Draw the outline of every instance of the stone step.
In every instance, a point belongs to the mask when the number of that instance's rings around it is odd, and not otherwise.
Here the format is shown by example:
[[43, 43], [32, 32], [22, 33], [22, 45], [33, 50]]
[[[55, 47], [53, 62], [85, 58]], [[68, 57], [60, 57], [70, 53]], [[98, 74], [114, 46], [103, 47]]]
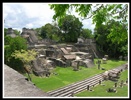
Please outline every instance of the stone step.
[[[103, 76], [102, 78], [102, 73], [100, 74], [98, 74], [85, 80], [79, 82], [73, 83], [72, 84], [65, 87], [63, 87], [59, 89], [47, 92], [50, 94], [55, 97], [69, 97], [74, 96], [72, 95], [80, 92], [84, 90], [87, 90], [87, 85], [91, 86], [89, 87], [95, 86], [99, 84], [99, 80], [104, 81]], [[115, 72], [117, 69], [117, 71], [125, 68], [124, 65], [121, 66], [111, 70], [113, 72]]]
[[81, 85], [85, 83], [86, 82], [90, 81], [94, 78], [98, 78], [100, 76], [97, 75], [89, 79], [82, 81], [81, 81], [77, 83], [72, 84], [63, 88], [53, 91], [49, 92], [48, 93], [52, 95], [52, 94], [63, 91], [67, 90], [69, 87], [69, 89], [77, 85]]
[[83, 83], [79, 84], [74, 84], [74, 86], [66, 88], [65, 90], [65, 87], [62, 91], [58, 91], [54, 93], [49, 93], [54, 96], [59, 96], [57, 95], [62, 94], [66, 92], [70, 91], [74, 89], [79, 89], [79, 88], [87, 86], [87, 84], [92, 83], [94, 82], [95, 83], [94, 81], [97, 81], [98, 84], [99, 80], [102, 80], [102, 78], [96, 77], [94, 78], [90, 79], [92, 80], [84, 81]]
[[[88, 81], [92, 79], [92, 77], [91, 77], [87, 79], [76, 83], [73, 83], [69, 85], [56, 90], [51, 91], [47, 92], [50, 94], [51, 93], [59, 92], [63, 90], [64, 89], [71, 88], [72, 86], [80, 84], [86, 81]], [[98, 76], [100, 75], [96, 75], [95, 77], [94, 75], [94, 78]], [[101, 75], [101, 77], [102, 77], [102, 76]]]
[[70, 94], [71, 95], [73, 91], [74, 94], [82, 91], [87, 89], [87, 85], [89, 85], [91, 87], [93, 85], [94, 85], [98, 84], [99, 80], [96, 81], [92, 81], [88, 84], [86, 84], [82, 86], [79, 87], [79, 86], [73, 90], [72, 90], [60, 95], [57, 96], [61, 97], [66, 96]]

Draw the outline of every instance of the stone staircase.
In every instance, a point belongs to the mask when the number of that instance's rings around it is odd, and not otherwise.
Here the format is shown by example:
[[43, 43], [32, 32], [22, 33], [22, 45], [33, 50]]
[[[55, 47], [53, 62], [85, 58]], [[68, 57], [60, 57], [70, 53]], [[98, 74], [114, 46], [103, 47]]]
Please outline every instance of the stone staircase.
[[[70, 97], [74, 94], [78, 93], [84, 90], [87, 90], [87, 86], [92, 87], [93, 87], [99, 84], [100, 80], [101, 82], [105, 80], [103, 79], [102, 74], [104, 73], [99, 73], [101, 74], [98, 74], [94, 76], [79, 82], [73, 83], [67, 86], [60, 88], [56, 90], [54, 90], [47, 92], [49, 94], [54, 97]], [[109, 71], [115, 71], [116, 69], [119, 70], [127, 70], [125, 69], [125, 65], [125, 64], [118, 67], [111, 70]]]

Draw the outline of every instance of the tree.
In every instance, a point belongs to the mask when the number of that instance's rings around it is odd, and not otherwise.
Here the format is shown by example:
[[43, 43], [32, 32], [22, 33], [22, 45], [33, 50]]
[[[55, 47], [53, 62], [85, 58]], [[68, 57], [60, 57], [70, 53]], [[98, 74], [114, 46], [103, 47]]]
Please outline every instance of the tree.
[[[55, 12], [55, 16], [54, 14], [53, 19], [58, 21], [61, 25], [62, 23], [63, 17], [68, 13], [66, 12], [71, 12], [73, 8], [74, 10], [75, 8], [75, 12], [77, 12], [81, 17], [81, 19], [87, 19], [92, 18], [93, 22], [96, 26], [97, 27], [101, 26], [104, 22], [106, 24], [108, 22], [112, 19], [119, 21], [120, 23], [124, 23], [124, 27], [127, 27], [128, 29], [128, 4], [123, 4], [124, 3], [120, 4], [49, 4], [50, 8], [54, 10]], [[112, 32], [111, 36], [107, 37], [113, 40], [111, 41], [117, 41], [118, 43], [124, 38], [120, 37], [117, 37], [116, 39], [116, 35], [117, 35], [115, 31], [116, 30], [115, 27], [113, 27], [111, 28]], [[124, 33], [120, 33], [124, 36], [126, 34]]]
[[45, 28], [45, 26], [42, 26], [41, 28], [40, 35], [43, 39], [46, 38], [47, 38], [47, 32]]
[[15, 37], [13, 38], [9, 36], [5, 36], [4, 39], [4, 63], [8, 65], [14, 69], [20, 72], [22, 69], [19, 69], [19, 66], [22, 66], [22, 62], [20, 60], [16, 60], [12, 57], [11, 56], [12, 53], [16, 50], [21, 50], [22, 49], [27, 50], [27, 46], [26, 42], [27, 42], [24, 38], [20, 37], [21, 36]]
[[57, 22], [53, 21], [51, 25], [54, 27], [52, 29], [54, 33], [52, 35], [52, 39], [56, 41], [57, 42], [61, 42], [61, 37], [62, 39], [61, 32], [61, 31], [59, 27]]
[[20, 35], [20, 31], [19, 31], [15, 29], [14, 32], [16, 35]]
[[4, 51], [5, 55], [4, 53], [5, 57], [5, 61], [8, 61], [10, 59], [10, 55], [16, 50], [21, 50], [22, 49], [26, 50], [27, 49], [27, 45], [26, 42], [27, 42], [24, 38], [20, 37], [21, 36], [15, 37], [13, 38], [9, 36], [5, 36], [4, 38], [5, 44], [5, 53]]
[[[127, 56], [127, 32], [125, 28], [126, 27], [120, 27], [123, 26], [122, 23], [120, 23], [117, 21], [112, 20], [108, 22], [109, 23], [105, 25], [101, 25], [100, 27], [95, 28], [94, 34], [94, 38], [96, 39], [97, 46], [99, 50], [100, 51], [104, 54], [108, 54], [109, 56], [113, 58], [117, 58], [121, 55], [123, 56]], [[112, 27], [116, 27], [114, 29], [116, 28], [117, 29], [113, 31], [116, 32], [115, 34], [117, 34], [117, 36], [114, 35], [113, 36], [115, 36], [115, 38], [121, 37], [122, 39], [123, 40], [119, 40], [119, 42], [113, 39], [107, 37], [112, 36], [112, 35], [113, 33], [112, 34], [113, 29], [112, 31]], [[123, 36], [120, 34], [122, 33], [126, 34]]]
[[42, 37], [41, 32], [41, 27], [39, 28], [35, 28], [34, 30], [36, 31], [36, 35], [38, 39], [42, 39], [41, 35]]
[[121, 44], [123, 42], [127, 41], [128, 37], [128, 31], [127, 33], [128, 28], [126, 27], [125, 23], [121, 23], [118, 21], [113, 20], [109, 21], [106, 25], [108, 25], [109, 30], [110, 28], [110, 33], [107, 38], [110, 39], [112, 39], [110, 40], [114, 43]]
[[11, 42], [13, 38], [10, 36], [6, 35], [5, 37], [4, 35], [4, 45], [9, 45]]
[[83, 28], [80, 35], [81, 36], [85, 38], [93, 38], [93, 35], [91, 30], [87, 28], [88, 29]]
[[4, 28], [4, 36], [8, 35], [6, 34], [8, 30], [7, 28]]
[[48, 22], [45, 26], [45, 29], [47, 33], [47, 37], [50, 39], [53, 39], [54, 34], [57, 34], [59, 30], [58, 29], [58, 28], [49, 23]]
[[63, 36], [65, 40], [63, 41], [70, 42], [77, 42], [77, 38], [81, 35], [80, 34], [83, 24], [82, 26], [82, 22], [78, 21], [80, 20], [74, 16], [70, 15], [65, 15], [67, 16], [63, 17], [62, 22], [62, 24], [58, 24], [63, 34]]
[[56, 41], [60, 41], [61, 37], [61, 32], [57, 24], [58, 23], [51, 23], [53, 24], [47, 23], [46, 25], [41, 27], [40, 30], [40, 36], [43, 38], [48, 38]]
[[31, 82], [31, 78], [30, 75], [29, 75], [31, 71], [31, 66], [30, 68], [31, 64], [31, 60], [32, 61], [36, 59], [37, 52], [33, 50], [27, 50], [27, 51], [22, 49], [20, 50], [15, 50], [15, 52], [14, 52], [10, 55], [16, 59], [18, 59], [22, 61], [24, 65], [24, 67], [23, 65], [24, 69], [28, 75], [28, 76]]

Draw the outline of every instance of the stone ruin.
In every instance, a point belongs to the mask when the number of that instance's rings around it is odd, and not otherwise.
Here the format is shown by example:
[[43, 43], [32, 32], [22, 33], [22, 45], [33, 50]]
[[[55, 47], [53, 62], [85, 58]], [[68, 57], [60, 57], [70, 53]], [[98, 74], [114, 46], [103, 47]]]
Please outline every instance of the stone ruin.
[[[75, 71], [79, 70], [79, 66], [82, 66], [87, 68], [95, 66], [94, 65], [94, 58], [92, 54], [88, 52], [83, 52], [73, 45], [68, 45], [64, 44], [66, 45], [56, 44], [58, 45], [46, 45], [40, 48], [35, 48], [37, 52], [38, 50], [39, 54], [44, 56], [43, 60], [47, 61], [48, 60], [53, 63], [50, 63], [50, 65], [53, 66], [49, 68], [48, 72], [52, 69], [56, 67], [56, 66], [65, 67], [72, 66], [74, 71]], [[44, 73], [48, 73], [44, 71], [46, 70], [41, 70], [45, 68], [41, 66], [41, 69], [36, 69], [40, 76], [45, 75], [47, 75]], [[35, 63], [39, 61], [37, 61], [33, 64], [35, 64], [34, 66], [40, 67], [40, 65], [37, 65], [40, 63]], [[45, 66], [47, 65], [42, 65]], [[36, 74], [36, 71], [35, 72]]]
[[128, 61], [128, 56], [119, 56], [119, 60], [123, 60]]
[[36, 31], [35, 31], [32, 29], [23, 28], [22, 31], [21, 35], [22, 37], [27, 39], [28, 43], [28, 44], [32, 45], [33, 44], [37, 44], [38, 40], [37, 36], [36, 35]]
[[22, 31], [21, 36], [26, 39], [27, 39], [29, 46], [30, 47], [34, 47], [36, 44], [38, 47], [41, 46], [43, 44], [50, 45], [48, 44], [53, 44], [56, 42], [50, 39], [45, 39], [39, 40], [36, 35], [37, 33], [35, 30], [26, 28], [23, 28]]
[[28, 43], [28, 49], [35, 49], [38, 53], [39, 51], [38, 58], [37, 56], [36, 60], [32, 61], [32, 71], [36, 74], [34, 75], [41, 76], [49, 76], [51, 74], [51, 70], [57, 66], [64, 67], [72, 66], [73, 70], [77, 71], [78, 69], [79, 71], [79, 66], [83, 66], [87, 68], [95, 66], [94, 65], [94, 57], [97, 57], [96, 48], [94, 42], [94, 40], [90, 39], [82, 39], [78, 38], [78, 42], [75, 44], [70, 45], [62, 44], [55, 44], [57, 43], [49, 39], [45, 39], [39, 40], [36, 35], [36, 31], [35, 31], [32, 29], [23, 28], [22, 31], [21, 35], [22, 37], [27, 39]]
[[6, 35], [7, 33], [7, 35], [12, 37], [13, 38], [17, 36], [14, 32], [15, 31], [11, 28], [8, 28]]
[[108, 80], [117, 81], [119, 79], [121, 72], [120, 70], [116, 69], [113, 70], [105, 71], [102, 75], [104, 79], [104, 80]]
[[83, 52], [87, 52], [91, 54], [92, 54], [93, 58], [96, 57], [97, 59], [99, 55], [99, 58], [101, 56], [98, 52], [96, 48], [96, 44], [94, 39], [85, 39], [81, 37], [82, 38], [78, 38], [77, 43], [74, 44], [76, 48], [78, 48], [79, 51]]
[[49, 76], [51, 74], [50, 70], [55, 66], [53, 61], [49, 60], [46, 60], [45, 56], [43, 55], [41, 55], [37, 57], [36, 60], [32, 61], [32, 69], [33, 73], [37, 76], [42, 76], [40, 77], [45, 76]]

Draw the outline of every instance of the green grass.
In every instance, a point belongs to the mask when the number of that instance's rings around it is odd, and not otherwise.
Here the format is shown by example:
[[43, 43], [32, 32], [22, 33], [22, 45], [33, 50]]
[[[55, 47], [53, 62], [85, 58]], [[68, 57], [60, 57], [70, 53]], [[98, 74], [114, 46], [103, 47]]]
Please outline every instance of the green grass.
[[118, 83], [118, 87], [115, 89], [117, 89], [117, 93], [110, 93], [105, 91], [109, 88], [115, 88], [113, 87], [115, 82], [111, 81], [107, 80], [109, 81], [105, 81], [101, 83], [106, 85], [104, 86], [100, 85], [96, 85], [98, 86], [91, 88], [95, 91], [89, 92], [91, 91], [84, 91], [80, 93], [75, 95], [75, 96], [80, 97], [128, 97], [128, 85], [124, 85], [123, 87], [119, 87], [120, 81], [123, 80], [125, 81], [123, 82], [125, 82], [128, 76], [128, 71], [127, 70], [123, 72], [122, 71], [120, 78], [117, 83]]
[[[106, 70], [98, 70], [97, 65], [93, 66], [95, 67], [87, 68], [80, 66], [81, 70], [77, 71], [73, 71], [73, 68], [71, 67], [64, 68], [60, 67], [56, 67], [53, 71], [52, 69], [53, 72], [58, 73], [58, 75], [51, 74], [50, 77], [46, 78], [48, 77], [38, 77], [32, 74], [31, 76], [32, 78], [32, 82], [35, 83], [36, 86], [44, 91], [47, 91], [45, 92], [60, 88], [61, 87], [68, 85], [72, 83], [77, 82], [81, 80], [83, 80], [87, 78], [95, 75], [96, 74], [104, 72]], [[116, 67], [126, 63], [125, 61], [115, 61], [109, 60], [108, 59], [107, 64], [101, 64], [101, 67], [107, 68], [105, 69], [108, 70]], [[95, 60], [96, 62], [96, 59]]]
[[44, 76], [44, 78], [33, 76], [35, 75], [32, 75], [32, 79], [33, 83], [35, 83], [37, 87], [41, 88], [42, 90], [47, 91], [53, 90], [61, 87], [64, 86], [68, 85], [74, 82], [78, 82], [77, 81], [85, 79], [95, 74], [102, 72], [102, 70], [99, 70], [95, 68], [87, 68], [81, 67], [82, 69], [78, 71], [73, 71], [71, 67], [64, 68], [58, 67], [53, 71], [59, 74], [57, 75], [51, 74], [49, 78], [45, 78]]

